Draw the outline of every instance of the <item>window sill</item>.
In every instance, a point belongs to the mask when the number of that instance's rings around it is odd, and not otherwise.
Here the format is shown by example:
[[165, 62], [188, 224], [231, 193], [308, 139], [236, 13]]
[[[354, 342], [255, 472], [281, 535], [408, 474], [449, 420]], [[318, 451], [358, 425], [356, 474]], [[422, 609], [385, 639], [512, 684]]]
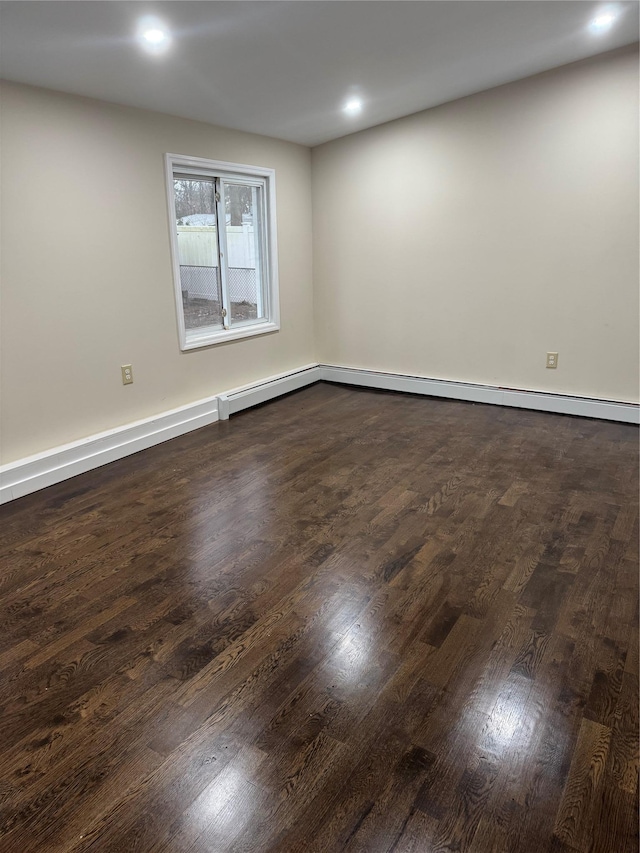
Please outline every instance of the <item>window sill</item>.
[[240, 326], [227, 330], [221, 329], [209, 332], [204, 329], [199, 333], [195, 330], [187, 334], [181, 345], [181, 350], [186, 351], [250, 337], [274, 332], [279, 330], [279, 324], [269, 321]]

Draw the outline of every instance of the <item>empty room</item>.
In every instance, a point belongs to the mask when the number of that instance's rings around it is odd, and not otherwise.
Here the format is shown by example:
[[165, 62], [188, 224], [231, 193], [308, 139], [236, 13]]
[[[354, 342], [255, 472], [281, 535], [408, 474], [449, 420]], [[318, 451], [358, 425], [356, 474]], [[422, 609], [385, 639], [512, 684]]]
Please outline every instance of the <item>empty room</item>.
[[638, 853], [638, 487], [640, 402], [638, 3], [530, 0], [289, 0], [117, 2], [0, 0], [1, 283], [0, 496], [0, 852], [17, 853]]

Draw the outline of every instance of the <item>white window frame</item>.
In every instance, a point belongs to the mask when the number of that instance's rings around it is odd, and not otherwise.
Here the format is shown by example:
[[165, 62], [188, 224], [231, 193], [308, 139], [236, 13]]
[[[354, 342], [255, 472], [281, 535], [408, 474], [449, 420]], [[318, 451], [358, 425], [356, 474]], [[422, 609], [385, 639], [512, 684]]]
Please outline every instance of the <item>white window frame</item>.
[[[267, 168], [167, 153], [165, 157], [165, 166], [171, 253], [180, 348], [184, 351], [278, 331], [280, 327], [277, 252], [277, 235], [275, 181], [275, 170]], [[205, 327], [189, 331], [185, 328], [176, 222], [174, 188], [174, 176], [175, 172], [207, 179], [217, 178], [223, 183], [227, 181], [243, 181], [260, 185], [263, 189], [263, 226], [261, 235], [263, 255], [264, 297], [264, 319], [231, 324], [229, 328]], [[221, 260], [226, 256], [226, 228], [218, 228]], [[221, 264], [220, 276], [226, 275]]]

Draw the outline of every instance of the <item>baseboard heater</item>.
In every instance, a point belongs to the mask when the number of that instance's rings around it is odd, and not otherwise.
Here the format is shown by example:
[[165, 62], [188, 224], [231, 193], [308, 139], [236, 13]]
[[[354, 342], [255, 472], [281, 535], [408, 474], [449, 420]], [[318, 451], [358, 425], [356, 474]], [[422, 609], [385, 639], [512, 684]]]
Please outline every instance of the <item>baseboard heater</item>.
[[0, 466], [0, 503], [10, 501], [196, 429], [228, 418], [233, 414], [320, 381], [455, 400], [501, 405], [533, 410], [636, 424], [640, 424], [640, 407], [635, 404], [489, 386], [381, 372], [334, 365], [310, 364], [292, 371], [269, 377], [263, 381], [245, 386], [94, 435]]
[[535, 391], [507, 388], [446, 380], [440, 380], [402, 374], [388, 373], [357, 368], [320, 364], [319, 368], [321, 377], [324, 381], [456, 400], [506, 406], [560, 414], [616, 421], [625, 423], [640, 424], [640, 406], [636, 404]]
[[298, 370], [286, 373], [270, 378], [264, 382], [241, 387], [230, 391], [217, 397], [218, 405], [218, 416], [220, 420], [226, 420], [231, 415], [248, 408], [255, 406], [322, 380], [318, 365], [309, 365]]

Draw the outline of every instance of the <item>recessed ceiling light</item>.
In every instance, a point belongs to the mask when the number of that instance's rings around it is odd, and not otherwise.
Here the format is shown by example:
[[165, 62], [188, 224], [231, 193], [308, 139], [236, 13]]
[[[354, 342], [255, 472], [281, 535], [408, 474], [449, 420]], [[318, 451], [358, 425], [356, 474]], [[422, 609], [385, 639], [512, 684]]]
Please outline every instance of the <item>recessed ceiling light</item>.
[[360, 113], [362, 109], [363, 103], [359, 98], [352, 98], [346, 102], [342, 110], [349, 115], [356, 115]]
[[589, 27], [592, 32], [599, 33], [608, 31], [616, 19], [616, 15], [612, 12], [608, 12], [599, 15], [590, 22]]
[[166, 33], [159, 29], [150, 29], [145, 31], [141, 36], [148, 42], [155, 45], [159, 44], [166, 40], [168, 37]]
[[146, 16], [138, 21], [137, 34], [138, 40], [143, 49], [149, 53], [159, 54], [165, 52], [171, 44], [171, 36], [168, 27], [158, 18], [151, 16]]

